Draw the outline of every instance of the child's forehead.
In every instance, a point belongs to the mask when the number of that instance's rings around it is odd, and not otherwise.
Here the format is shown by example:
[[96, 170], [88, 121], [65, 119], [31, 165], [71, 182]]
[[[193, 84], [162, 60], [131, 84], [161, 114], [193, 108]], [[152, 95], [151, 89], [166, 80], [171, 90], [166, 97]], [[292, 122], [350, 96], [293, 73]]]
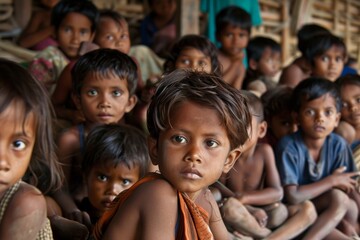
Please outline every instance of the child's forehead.
[[90, 19], [85, 15], [81, 13], [75, 12], [69, 12], [64, 18], [61, 22], [60, 26], [70, 26], [83, 27], [91, 29], [92, 25], [92, 23]]
[[326, 93], [322, 95], [312, 99], [309, 99], [309, 96], [302, 96], [301, 98], [300, 105], [302, 108], [311, 107], [315, 106], [320, 107], [320, 105], [329, 106], [334, 106], [336, 109], [336, 100], [334, 96], [333, 97], [330, 93]]
[[240, 24], [237, 24], [229, 22], [223, 25], [225, 26], [223, 27], [221, 32], [232, 31], [237, 31], [243, 33], [247, 33], [248, 35], [249, 31], [246, 29], [241, 27]]
[[112, 23], [120, 30], [127, 31], [128, 29], [128, 24], [125, 19], [119, 19], [117, 20], [109, 16], [104, 16], [100, 18], [99, 26], [100, 26], [100, 30], [107, 30], [105, 29], [101, 29], [101, 28], [103, 25], [107, 25], [107, 27], [110, 22], [110, 24]]

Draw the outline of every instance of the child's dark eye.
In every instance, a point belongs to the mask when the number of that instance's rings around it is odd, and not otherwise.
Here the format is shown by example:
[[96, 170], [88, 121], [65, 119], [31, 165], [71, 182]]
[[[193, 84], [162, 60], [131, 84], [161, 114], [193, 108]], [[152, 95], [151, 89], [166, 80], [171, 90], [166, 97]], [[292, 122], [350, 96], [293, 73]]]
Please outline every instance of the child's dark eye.
[[210, 140], [206, 141], [206, 143], [207, 147], [214, 148], [218, 146], [219, 146], [218, 142], [217, 142], [214, 140]]
[[360, 103], [360, 98], [356, 98], [356, 102], [359, 103]]
[[107, 40], [112, 41], [114, 40], [114, 36], [112, 35], [107, 35], [106, 38]]
[[173, 136], [172, 139], [174, 142], [179, 143], [186, 143], [187, 141], [187, 140], [184, 136], [176, 135], [177, 136]]
[[113, 96], [118, 97], [122, 95], [121, 91], [117, 90], [116, 90], [114, 91], [113, 92]]
[[332, 116], [334, 112], [333, 110], [327, 110], [326, 112], [325, 110], [325, 115], [328, 116]]
[[127, 186], [131, 184], [133, 182], [131, 180], [127, 179], [123, 179], [122, 183], [123, 182], [122, 184], [125, 186]]
[[326, 56], [322, 56], [321, 59], [323, 61], [327, 61], [325, 62], [329, 61], [329, 58]]
[[101, 180], [99, 181], [104, 182], [108, 180], [108, 177], [104, 175], [101, 174], [97, 176], [98, 180]]
[[96, 90], [92, 89], [93, 90], [89, 90], [88, 93], [87, 91], [88, 95], [92, 96], [96, 96], [98, 93]]
[[83, 30], [81, 30], [80, 33], [81, 35], [85, 35], [88, 34], [89, 30], [85, 29]]
[[12, 144], [13, 149], [17, 151], [20, 151], [25, 149], [26, 147], [26, 145], [24, 141], [20, 140], [15, 140]]
[[305, 115], [310, 116], [314, 116], [315, 115], [315, 111], [313, 110], [306, 110], [305, 113]]

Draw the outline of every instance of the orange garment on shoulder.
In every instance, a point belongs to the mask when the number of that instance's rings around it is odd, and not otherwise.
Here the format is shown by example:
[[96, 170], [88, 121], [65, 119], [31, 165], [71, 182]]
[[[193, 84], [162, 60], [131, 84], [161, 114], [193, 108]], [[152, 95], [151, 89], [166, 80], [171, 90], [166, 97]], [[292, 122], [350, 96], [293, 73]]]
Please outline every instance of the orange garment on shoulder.
[[[178, 227], [176, 234], [176, 240], [210, 240], [214, 239], [208, 224], [209, 220], [208, 214], [205, 210], [198, 206], [185, 194], [178, 192], [179, 208], [179, 222], [177, 223]], [[136, 183], [129, 189], [124, 191], [120, 194], [114, 200], [110, 209], [106, 211], [96, 224], [93, 231], [91, 239], [95, 239], [98, 240], [102, 239], [103, 234], [120, 206], [121, 206], [137, 187], [146, 182], [162, 178], [161, 174], [154, 173], [150, 173], [145, 177], [140, 180]], [[175, 228], [174, 231], [175, 234]]]

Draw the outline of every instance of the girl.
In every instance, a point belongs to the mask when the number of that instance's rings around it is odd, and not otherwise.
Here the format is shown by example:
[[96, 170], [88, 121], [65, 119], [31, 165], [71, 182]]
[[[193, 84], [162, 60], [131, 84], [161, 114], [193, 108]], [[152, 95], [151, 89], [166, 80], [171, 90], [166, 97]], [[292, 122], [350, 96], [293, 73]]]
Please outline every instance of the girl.
[[43, 194], [50, 194], [58, 189], [62, 182], [60, 172], [56, 160], [51, 124], [52, 114], [50, 102], [44, 89], [27, 71], [15, 63], [4, 59], [0, 59], [0, 125], [4, 127], [1, 131], [0, 138], [0, 239], [52, 239], [50, 224], [47, 218], [47, 202]]

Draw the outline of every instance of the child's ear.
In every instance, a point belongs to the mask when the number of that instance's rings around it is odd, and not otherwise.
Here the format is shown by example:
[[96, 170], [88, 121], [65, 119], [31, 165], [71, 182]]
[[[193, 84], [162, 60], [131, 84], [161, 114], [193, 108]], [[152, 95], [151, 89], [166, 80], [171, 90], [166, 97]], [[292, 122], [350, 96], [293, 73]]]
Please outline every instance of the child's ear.
[[158, 165], [157, 150], [157, 140], [151, 137], [149, 137], [148, 136], [147, 141], [149, 152], [150, 158], [152, 163], [154, 164], [152, 165]]
[[339, 112], [337, 112], [336, 116], [336, 120], [335, 118], [336, 122], [335, 127], [338, 127], [341, 117], [341, 113]]
[[226, 173], [230, 171], [230, 170], [233, 166], [238, 158], [240, 157], [241, 153], [240, 147], [239, 147], [230, 151], [226, 160], [224, 164], [223, 171], [223, 173]]
[[71, 96], [72, 99], [77, 109], [77, 110], [81, 110], [82, 109], [81, 107], [81, 103], [80, 96], [74, 93], [72, 93]]
[[126, 114], [127, 113], [131, 111], [133, 109], [137, 102], [137, 98], [135, 94], [131, 96], [130, 96], [128, 100], [128, 103], [125, 109]]
[[259, 125], [259, 136], [257, 137], [262, 138], [266, 135], [267, 129], [267, 122], [263, 120]]
[[257, 68], [258, 63], [253, 59], [249, 59], [249, 68], [253, 70], [256, 70]]

